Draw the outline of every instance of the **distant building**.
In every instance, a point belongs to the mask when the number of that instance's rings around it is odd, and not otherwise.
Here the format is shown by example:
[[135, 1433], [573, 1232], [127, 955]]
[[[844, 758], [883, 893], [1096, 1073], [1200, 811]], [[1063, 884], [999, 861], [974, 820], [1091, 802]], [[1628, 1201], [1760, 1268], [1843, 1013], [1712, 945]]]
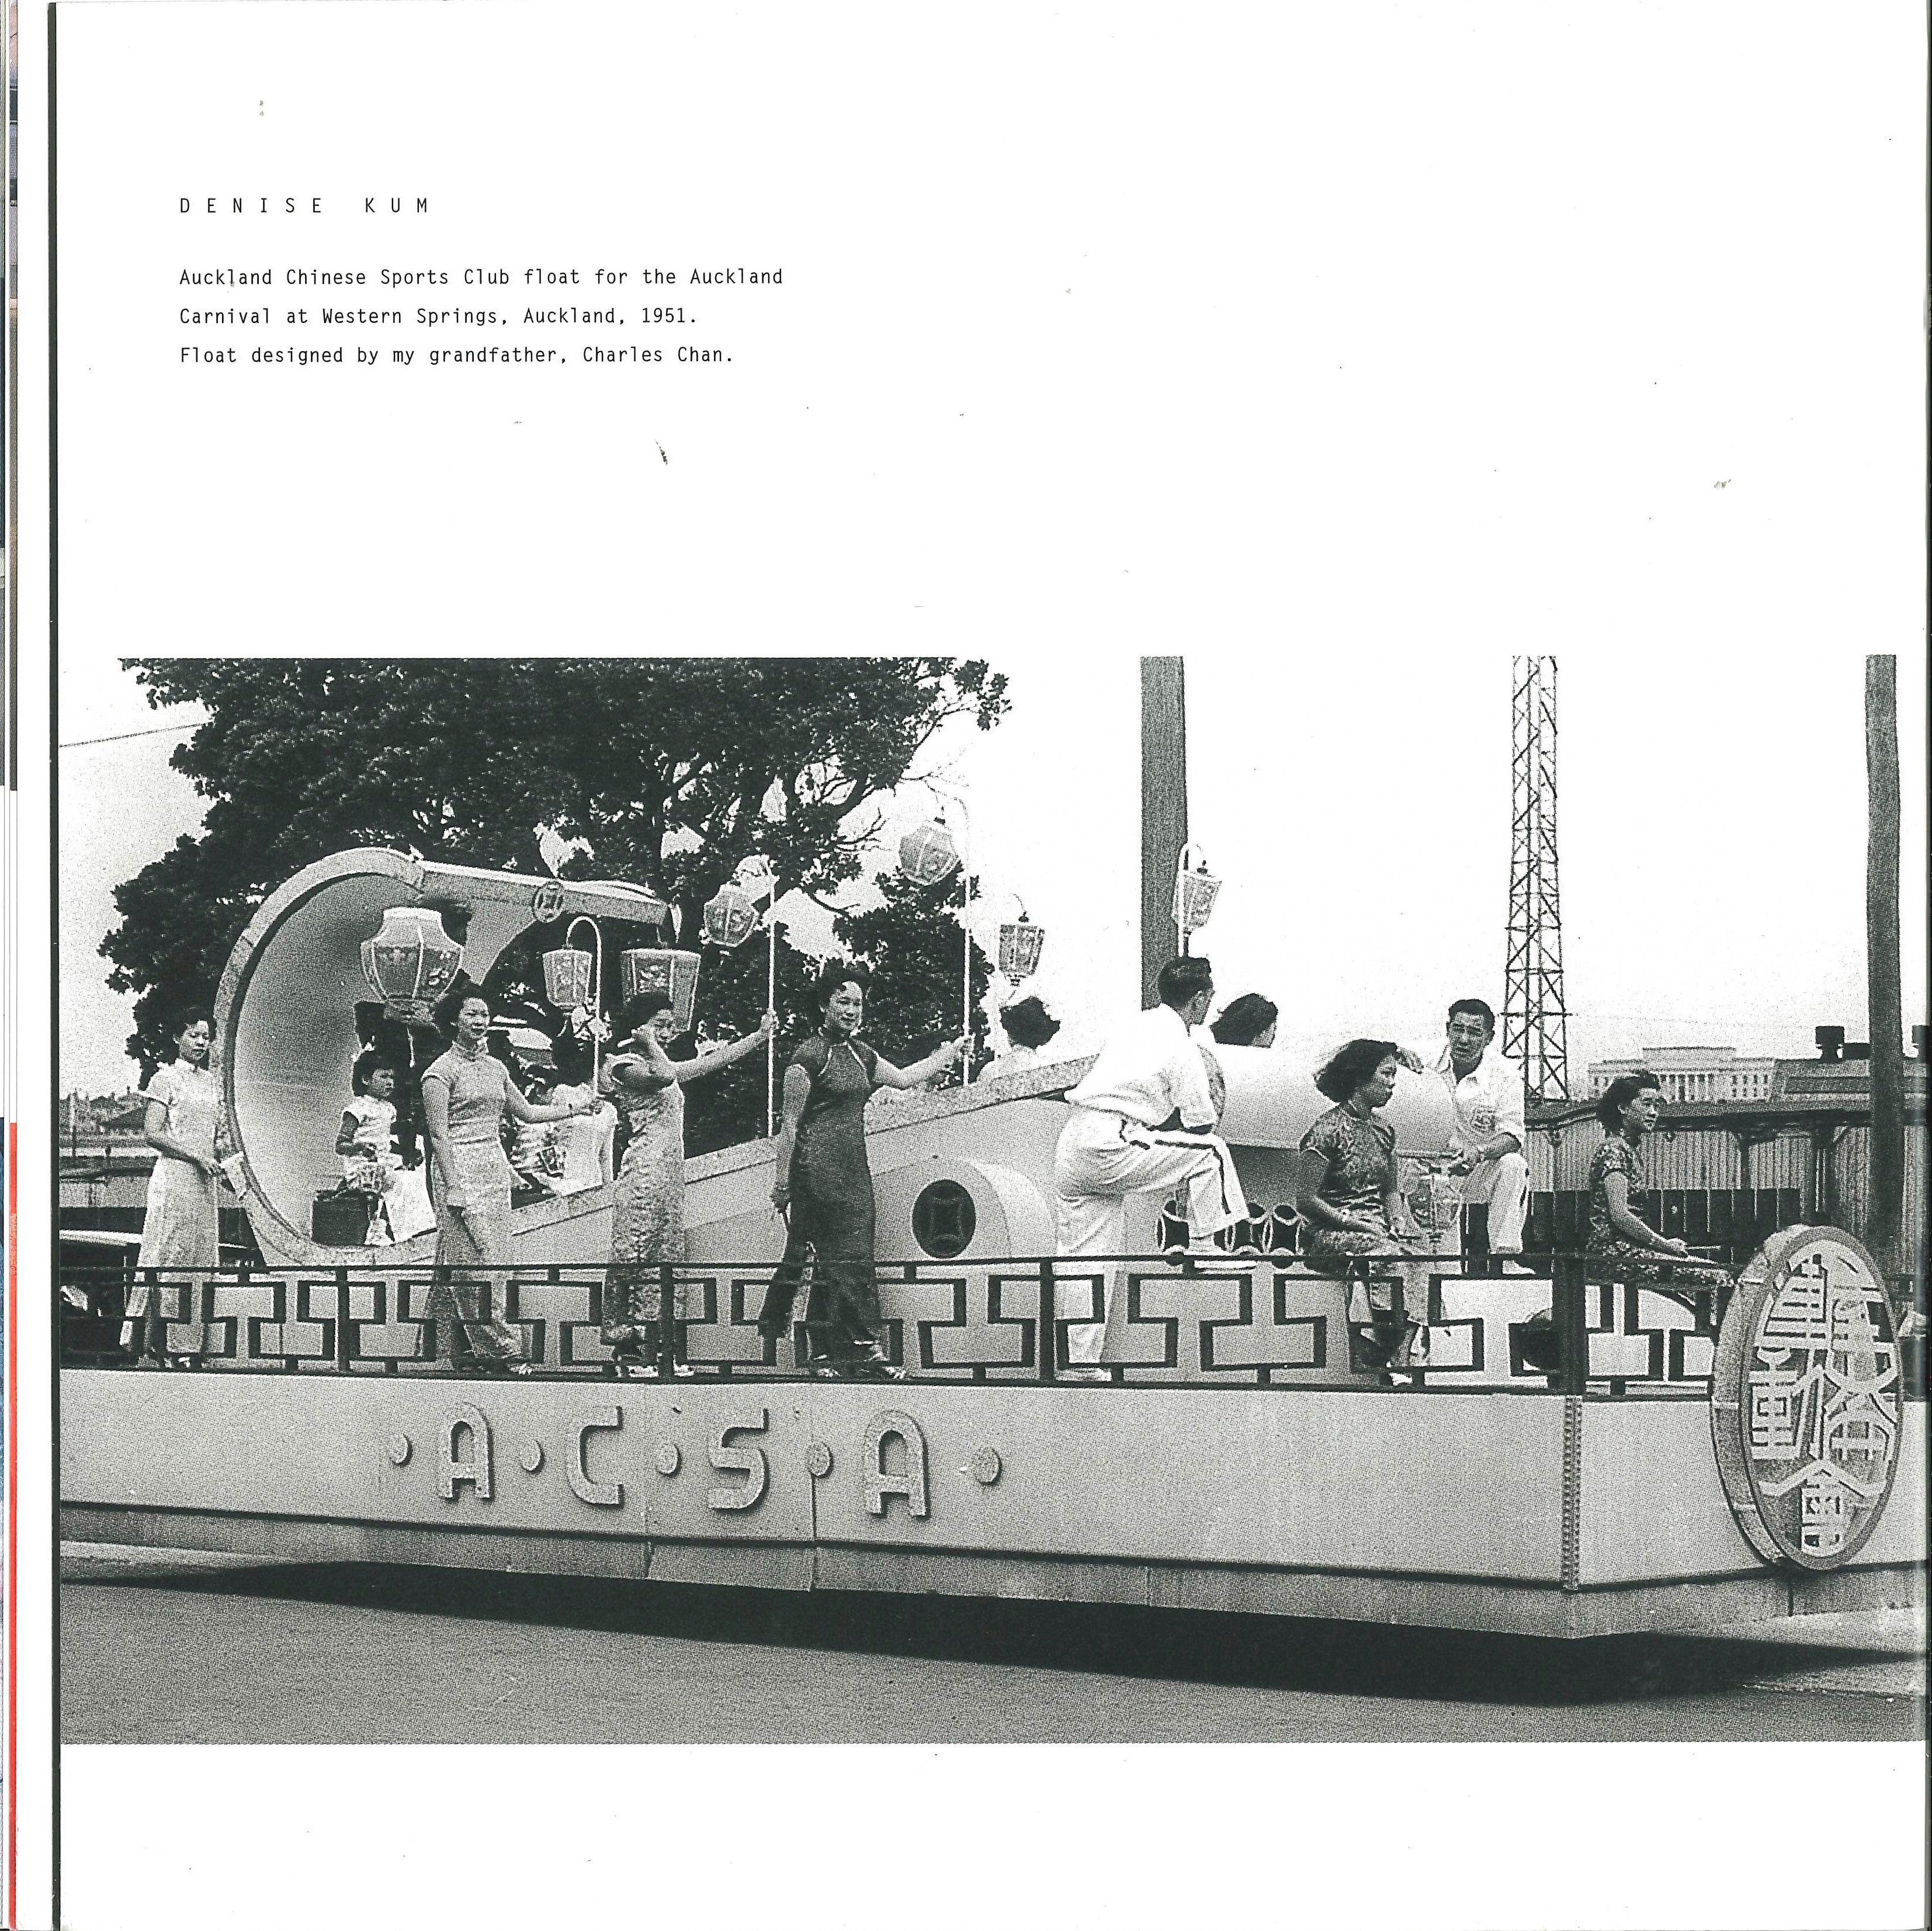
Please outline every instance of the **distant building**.
[[1773, 1058], [1740, 1058], [1731, 1046], [1648, 1047], [1640, 1057], [1593, 1062], [1588, 1068], [1588, 1098], [1600, 1099], [1613, 1080], [1646, 1071], [1656, 1078], [1667, 1101], [1681, 1104], [1759, 1101], [1772, 1097], [1778, 1061]]
[[[1869, 1211], [1870, 1070], [1868, 1047], [1845, 1046], [1839, 1034], [1811, 1060], [1742, 1060], [1727, 1048], [1660, 1048], [1642, 1058], [1593, 1063], [1588, 1072], [1593, 1094], [1620, 1074], [1646, 1068], [1660, 1081], [1670, 1102], [1658, 1130], [1646, 1141], [1644, 1160], [1651, 1203], [1666, 1232], [1730, 1250], [1730, 1259], [1741, 1261], [1772, 1228], [1802, 1219], [1862, 1231]], [[1582, 1243], [1590, 1159], [1604, 1135], [1591, 1098], [1532, 1114], [1526, 1153], [1531, 1169], [1532, 1243], [1553, 1232], [1560, 1244]], [[1928, 1228], [1928, 1064], [1922, 1052], [1904, 1060], [1905, 1118], [1904, 1217], [1914, 1271], [1923, 1273]], [[1770, 1078], [1746, 1098], [1681, 1084], [1766, 1073]]]

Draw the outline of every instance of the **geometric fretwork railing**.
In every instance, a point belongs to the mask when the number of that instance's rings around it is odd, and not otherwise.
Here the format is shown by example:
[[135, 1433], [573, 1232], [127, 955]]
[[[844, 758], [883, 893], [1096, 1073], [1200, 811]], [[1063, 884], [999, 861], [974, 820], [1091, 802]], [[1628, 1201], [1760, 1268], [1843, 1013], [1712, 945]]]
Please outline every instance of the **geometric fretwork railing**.
[[[1367, 1387], [1382, 1384], [1352, 1363], [1351, 1315], [1363, 1319], [1368, 1281], [1385, 1282], [1398, 1308], [1412, 1296], [1425, 1300], [1428, 1350], [1416, 1388], [1703, 1393], [1726, 1288], [1672, 1291], [1584, 1284], [1579, 1255], [1565, 1255], [1544, 1275], [1478, 1276], [1445, 1259], [1413, 1273], [1333, 1279], [1296, 1260], [1042, 1259], [880, 1264], [878, 1273], [886, 1356], [920, 1381], [1009, 1383], [1054, 1381], [1064, 1368], [1066, 1326], [1094, 1318], [1098, 1281], [1112, 1267], [1124, 1303], [1108, 1350], [1110, 1376], [1124, 1384]], [[211, 1370], [365, 1374], [448, 1372], [429, 1308], [433, 1270], [373, 1268], [166, 1270], [157, 1279], [170, 1352], [200, 1351]], [[774, 1263], [690, 1264], [660, 1273], [683, 1290], [683, 1351], [699, 1375], [792, 1378], [802, 1373], [803, 1327], [772, 1343], [756, 1330]], [[515, 1269], [483, 1283], [485, 1297], [524, 1333], [529, 1359], [546, 1375], [606, 1377], [616, 1371], [598, 1335], [604, 1276], [601, 1267]], [[68, 1269], [62, 1283], [88, 1311], [71, 1310], [63, 1346], [68, 1366], [101, 1365], [118, 1358], [118, 1327], [130, 1270]]]

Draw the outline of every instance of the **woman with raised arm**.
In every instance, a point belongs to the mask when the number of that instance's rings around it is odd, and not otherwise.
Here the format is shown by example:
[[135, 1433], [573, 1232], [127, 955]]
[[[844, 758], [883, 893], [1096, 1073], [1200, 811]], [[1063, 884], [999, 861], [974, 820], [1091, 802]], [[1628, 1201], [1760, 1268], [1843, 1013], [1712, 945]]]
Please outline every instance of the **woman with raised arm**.
[[170, 1030], [176, 1042], [176, 1058], [157, 1069], [146, 1088], [143, 1137], [156, 1156], [149, 1178], [137, 1267], [143, 1271], [129, 1291], [121, 1339], [124, 1349], [139, 1348], [138, 1365], [146, 1367], [199, 1367], [207, 1343], [205, 1329], [194, 1350], [171, 1357], [166, 1353], [159, 1284], [146, 1278], [145, 1270], [170, 1267], [196, 1270], [188, 1276], [191, 1308], [199, 1300], [204, 1274], [219, 1265], [218, 1141], [222, 1139], [219, 1084], [209, 1065], [213, 1031], [209, 1014], [199, 1009], [180, 1015]]
[[[551, 1106], [532, 1105], [514, 1086], [504, 1064], [488, 1050], [491, 1009], [481, 991], [470, 986], [448, 1000], [437, 1015], [451, 1045], [422, 1075], [421, 1091], [434, 1179], [438, 1237], [428, 1310], [436, 1324], [437, 1354], [447, 1353], [458, 1372], [530, 1374], [522, 1338], [499, 1307], [487, 1309], [482, 1303], [484, 1281], [502, 1295], [513, 1260], [511, 1198], [516, 1177], [501, 1143], [504, 1114], [524, 1123], [565, 1120], [589, 1109], [584, 1100]], [[473, 1270], [468, 1278], [452, 1278], [458, 1270]]]
[[879, 1340], [880, 1309], [874, 1277], [875, 1204], [864, 1132], [865, 1105], [875, 1087], [904, 1089], [922, 1084], [958, 1061], [968, 1043], [962, 1035], [905, 1069], [893, 1066], [859, 1039], [870, 979], [864, 967], [835, 961], [820, 972], [814, 990], [823, 1017], [820, 1028], [798, 1048], [785, 1069], [772, 1200], [788, 1219], [788, 1240], [758, 1324], [760, 1333], [774, 1342], [787, 1331], [807, 1252], [814, 1257], [813, 1285], [806, 1321], [815, 1375], [902, 1381], [904, 1371], [887, 1360]]
[[[662, 1302], [660, 1267], [683, 1261], [684, 1085], [736, 1063], [762, 1048], [776, 1027], [776, 1014], [767, 1011], [757, 1030], [737, 1040], [702, 1051], [690, 1060], [673, 1061], [666, 1050], [680, 1030], [670, 1001], [658, 994], [644, 994], [629, 1003], [622, 1016], [625, 1034], [604, 1069], [604, 1085], [628, 1128], [628, 1138], [616, 1185], [610, 1259], [604, 1292], [602, 1339], [610, 1348], [620, 1375], [648, 1378], [661, 1373]], [[681, 1282], [674, 1289], [673, 1315], [677, 1327], [669, 1372], [681, 1377], [691, 1372], [683, 1358], [686, 1290]]]

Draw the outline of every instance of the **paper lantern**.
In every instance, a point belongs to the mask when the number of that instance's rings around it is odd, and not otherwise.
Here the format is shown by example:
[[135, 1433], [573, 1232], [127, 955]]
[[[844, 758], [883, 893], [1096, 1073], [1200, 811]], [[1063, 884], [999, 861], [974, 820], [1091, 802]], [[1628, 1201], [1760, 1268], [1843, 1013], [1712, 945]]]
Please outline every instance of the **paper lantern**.
[[422, 1017], [454, 983], [462, 966], [464, 949], [447, 934], [438, 912], [418, 906], [387, 909], [376, 935], [362, 943], [361, 958], [366, 983], [392, 1013], [405, 1017]]
[[704, 936], [710, 942], [726, 949], [736, 948], [749, 937], [758, 924], [758, 905], [752, 895], [736, 883], [728, 883], [706, 904], [703, 910]]
[[592, 1003], [594, 955], [582, 949], [567, 947], [546, 952], [542, 956], [546, 997], [550, 1005], [567, 1012]]
[[694, 1015], [700, 962], [700, 954], [674, 949], [641, 948], [626, 950], [621, 956], [622, 987], [626, 1004], [646, 994], [670, 1000], [680, 1032], [689, 1030]]
[[1031, 922], [1023, 911], [1016, 922], [1002, 923], [999, 934], [998, 966], [1000, 973], [1012, 982], [1030, 978], [1037, 970], [1046, 935], [1045, 928]]
[[898, 866], [902, 874], [922, 886], [936, 884], [950, 875], [959, 865], [958, 850], [948, 829], [941, 820], [932, 820], [918, 826], [901, 838], [898, 850]]
[[1184, 866], [1177, 874], [1172, 916], [1179, 931], [1184, 936], [1202, 928], [1208, 922], [1222, 881], [1209, 873], [1203, 860], [1192, 871]]

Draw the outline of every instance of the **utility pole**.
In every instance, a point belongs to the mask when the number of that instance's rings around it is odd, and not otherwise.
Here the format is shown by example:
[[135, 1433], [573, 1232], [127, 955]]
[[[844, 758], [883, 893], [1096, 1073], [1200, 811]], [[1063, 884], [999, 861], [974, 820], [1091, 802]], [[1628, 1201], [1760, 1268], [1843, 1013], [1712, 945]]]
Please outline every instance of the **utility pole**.
[[1172, 909], [1177, 865], [1188, 838], [1184, 669], [1182, 657], [1145, 655], [1142, 660], [1142, 826], [1140, 934], [1144, 1006], [1156, 1003], [1157, 973], [1175, 952]]
[[1556, 660], [1552, 655], [1512, 658], [1512, 829], [1502, 1051], [1523, 1067], [1526, 1099], [1532, 1102], [1558, 1103], [1568, 1099], [1567, 1014], [1564, 988], [1556, 829]]
[[1864, 694], [1868, 805], [1866, 900], [1870, 1112], [1870, 1190], [1864, 1235], [1867, 1246], [1883, 1267], [1897, 1268], [1911, 1264], [1901, 1240], [1904, 1144], [1904, 1110], [1900, 945], [1899, 880], [1900, 800], [1895, 691], [1895, 658], [1888, 654], [1866, 658]]

